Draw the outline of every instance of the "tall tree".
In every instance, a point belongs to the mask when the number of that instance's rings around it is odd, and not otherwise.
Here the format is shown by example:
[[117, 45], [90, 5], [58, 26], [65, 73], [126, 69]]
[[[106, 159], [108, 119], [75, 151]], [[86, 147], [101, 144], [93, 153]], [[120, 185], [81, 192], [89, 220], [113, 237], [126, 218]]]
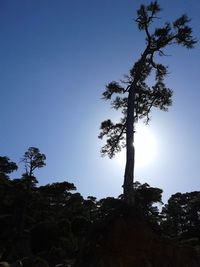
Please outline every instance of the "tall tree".
[[[111, 100], [111, 107], [117, 110], [120, 109], [122, 112], [121, 120], [117, 123], [113, 123], [110, 119], [101, 123], [99, 138], [107, 137], [106, 143], [101, 150], [102, 155], [107, 155], [111, 158], [124, 147], [126, 147], [126, 162], [123, 187], [124, 193], [124, 198], [127, 204], [134, 204], [134, 190], [133, 186], [134, 180], [134, 165], [135, 159], [134, 142], [135, 124], [142, 118], [147, 124], [150, 119], [150, 112], [154, 107], [164, 111], [167, 111], [172, 102], [172, 90], [165, 86], [164, 79], [167, 74], [167, 67], [155, 61], [160, 57], [165, 55], [164, 49], [171, 45], [181, 45], [187, 48], [193, 48], [196, 42], [192, 35], [192, 30], [188, 25], [189, 20], [187, 16], [183, 15], [171, 23], [167, 22], [161, 27], [152, 30], [152, 23], [158, 18], [158, 14], [161, 10], [156, 0], [148, 5], [141, 5], [137, 13], [136, 21], [139, 31], [143, 31], [145, 35], [145, 47], [140, 57], [133, 66], [123, 82], [119, 82], [113, 81], [108, 84], [103, 94], [104, 100]], [[154, 86], [149, 85], [147, 80], [150, 76], [154, 76]], [[113, 94], [117, 95], [113, 100]]]
[[26, 173], [22, 174], [22, 178], [21, 181], [24, 186], [24, 190], [23, 190], [22, 194], [19, 195], [19, 197], [21, 204], [18, 208], [17, 216], [19, 224], [18, 229], [18, 233], [21, 238], [22, 235], [25, 227], [26, 221], [27, 209], [29, 205], [33, 190], [37, 182], [37, 180], [35, 176], [34, 175], [34, 170], [40, 168], [41, 168], [46, 165], [45, 160], [46, 160], [46, 156], [45, 155], [41, 153], [39, 149], [35, 147], [29, 147], [27, 151], [24, 154], [21, 160], [24, 163], [25, 167], [25, 172]]

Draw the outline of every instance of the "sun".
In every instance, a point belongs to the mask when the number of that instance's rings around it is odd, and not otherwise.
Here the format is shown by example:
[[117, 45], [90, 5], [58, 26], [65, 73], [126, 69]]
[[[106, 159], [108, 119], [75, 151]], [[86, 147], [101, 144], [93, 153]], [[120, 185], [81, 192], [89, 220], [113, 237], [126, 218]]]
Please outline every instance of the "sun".
[[[134, 147], [135, 145], [135, 168], [138, 169], [145, 167], [148, 165], [152, 164], [155, 160], [157, 152], [156, 136], [155, 135], [149, 128], [148, 126], [140, 124], [139, 123], [136, 127], [135, 138]], [[123, 151], [116, 155], [114, 159], [119, 166], [125, 166], [126, 159], [125, 154], [125, 148]]]
[[150, 164], [155, 160], [157, 151], [155, 134], [150, 130], [148, 126], [143, 125], [139, 124], [136, 128], [135, 139], [135, 164], [136, 168], [140, 168]]

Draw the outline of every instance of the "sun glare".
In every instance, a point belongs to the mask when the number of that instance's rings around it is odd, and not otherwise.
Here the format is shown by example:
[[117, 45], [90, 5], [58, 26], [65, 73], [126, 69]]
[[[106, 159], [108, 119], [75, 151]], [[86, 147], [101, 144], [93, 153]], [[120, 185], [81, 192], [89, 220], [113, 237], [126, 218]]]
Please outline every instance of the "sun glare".
[[[138, 124], [136, 128], [135, 139], [135, 168], [142, 168], [150, 164], [155, 160], [156, 156], [157, 149], [156, 146], [156, 140], [155, 136], [148, 126]], [[125, 163], [125, 149], [115, 157], [116, 163], [121, 166], [123, 165], [124, 167]]]
[[138, 127], [136, 127], [135, 142], [135, 160], [136, 168], [140, 168], [150, 164], [151, 163], [155, 160], [156, 154], [156, 140], [155, 136], [150, 130], [148, 126], [142, 125], [138, 125]]

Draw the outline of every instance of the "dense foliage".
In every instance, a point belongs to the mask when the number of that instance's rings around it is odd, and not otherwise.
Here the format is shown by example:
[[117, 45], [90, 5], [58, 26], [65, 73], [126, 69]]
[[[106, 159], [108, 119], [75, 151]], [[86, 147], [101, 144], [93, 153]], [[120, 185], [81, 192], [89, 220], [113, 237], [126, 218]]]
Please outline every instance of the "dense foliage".
[[[117, 198], [109, 197], [98, 200], [94, 196], [89, 196], [85, 199], [81, 194], [77, 192], [74, 184], [66, 181], [37, 186], [37, 178], [33, 176], [28, 176], [27, 172], [20, 178], [10, 179], [9, 174], [17, 169], [17, 165], [7, 157], [0, 157], [0, 225], [2, 230], [0, 233], [0, 250], [1, 260], [14, 261], [23, 257], [33, 255], [42, 257], [54, 265], [65, 260], [76, 259], [89, 236], [98, 239], [102, 232], [103, 227], [109, 223], [114, 218], [118, 218], [127, 214], [126, 206], [122, 200], [122, 195]], [[195, 242], [199, 244], [200, 232], [200, 192], [180, 193], [171, 196], [167, 204], [161, 210], [162, 200], [162, 189], [151, 187], [147, 184], [142, 184], [135, 182], [136, 198], [136, 206], [133, 211], [128, 210], [129, 214], [133, 214], [139, 218], [147, 221], [158, 234], [179, 240], [185, 240], [191, 238], [195, 238]], [[45, 165], [45, 158], [43, 155], [43, 160], [38, 162], [38, 166]], [[40, 150], [34, 150], [36, 154], [41, 155]], [[159, 202], [159, 209], [157, 205]]]

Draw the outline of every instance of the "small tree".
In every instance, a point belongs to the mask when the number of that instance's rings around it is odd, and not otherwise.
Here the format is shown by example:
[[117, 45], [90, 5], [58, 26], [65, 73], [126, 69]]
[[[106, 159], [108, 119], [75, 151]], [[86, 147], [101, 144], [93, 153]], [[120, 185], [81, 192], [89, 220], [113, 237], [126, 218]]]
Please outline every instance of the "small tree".
[[[155, 1], [146, 6], [142, 4], [137, 12], [136, 22], [139, 30], [144, 32], [145, 36], [145, 47], [140, 57], [133, 66], [123, 82], [118, 83], [115, 80], [107, 85], [102, 97], [106, 100], [111, 100], [111, 105], [114, 109], [122, 111], [122, 116], [120, 122], [114, 123], [110, 120], [103, 121], [101, 124], [99, 138], [107, 137], [106, 143], [101, 150], [101, 155], [107, 155], [111, 158], [124, 147], [126, 147], [126, 162], [123, 187], [124, 193], [124, 198], [127, 204], [134, 204], [134, 190], [133, 186], [134, 178], [134, 164], [135, 160], [134, 141], [135, 123], [142, 118], [147, 124], [150, 119], [150, 112], [155, 107], [166, 112], [172, 101], [172, 90], [165, 86], [164, 79], [167, 74], [167, 67], [155, 61], [160, 56], [164, 56], [164, 49], [172, 44], [181, 45], [187, 48], [191, 48], [195, 45], [196, 41], [192, 36], [192, 29], [186, 25], [190, 21], [186, 15], [183, 15], [171, 23], [167, 22], [161, 27], [151, 30], [151, 25], [154, 20], [158, 18], [157, 15], [160, 11], [160, 5]], [[152, 86], [148, 85], [147, 78], [152, 75], [154, 75], [155, 84]], [[113, 100], [113, 94], [117, 95]]]
[[40, 150], [38, 148], [34, 147], [29, 147], [22, 158], [22, 162], [24, 162], [25, 166], [26, 175], [29, 177], [32, 177], [33, 175], [34, 170], [38, 168], [41, 168], [46, 165], [44, 161], [46, 160], [46, 156], [44, 154], [40, 153]]

